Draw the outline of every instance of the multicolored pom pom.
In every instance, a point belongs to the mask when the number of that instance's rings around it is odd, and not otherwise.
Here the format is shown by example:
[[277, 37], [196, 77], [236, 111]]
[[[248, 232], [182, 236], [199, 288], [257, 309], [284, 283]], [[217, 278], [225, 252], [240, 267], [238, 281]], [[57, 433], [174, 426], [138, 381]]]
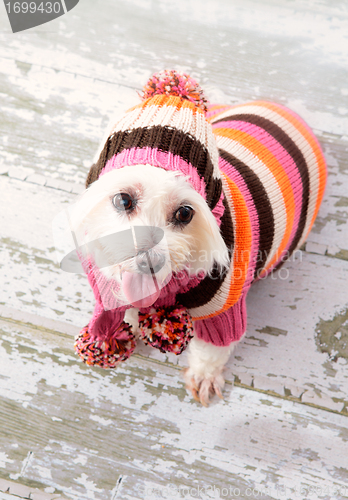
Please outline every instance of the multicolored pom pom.
[[145, 344], [149, 344], [154, 347], [158, 348], [162, 352], [172, 352], [178, 355], [186, 348], [193, 335], [193, 326], [191, 317], [187, 309], [182, 306], [177, 305], [169, 307], [158, 308], [153, 313], [143, 313], [139, 312], [139, 327], [142, 338]]
[[168, 96], [171, 95], [181, 97], [190, 101], [205, 112], [207, 111], [208, 101], [205, 96], [203, 90], [195, 80], [187, 74], [172, 70], [165, 70], [155, 74], [150, 78], [145, 86], [144, 85], [142, 98], [145, 99], [158, 95], [164, 94]]
[[[84, 327], [76, 338], [74, 346], [76, 352], [87, 365], [95, 365], [105, 369], [115, 368], [119, 363], [129, 358], [133, 352], [136, 346], [136, 341], [132, 331], [131, 326], [127, 323], [123, 322], [120, 327], [111, 338], [101, 341], [92, 338], [88, 330], [88, 326]], [[122, 337], [122, 339], [116, 337], [118, 336]]]

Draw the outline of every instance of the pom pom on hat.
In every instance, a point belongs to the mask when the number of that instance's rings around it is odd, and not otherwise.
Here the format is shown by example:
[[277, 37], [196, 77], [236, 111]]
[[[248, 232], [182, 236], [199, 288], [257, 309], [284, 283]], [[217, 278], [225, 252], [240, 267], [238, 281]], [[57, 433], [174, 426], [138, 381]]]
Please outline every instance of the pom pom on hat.
[[143, 313], [139, 312], [139, 326], [141, 336], [145, 344], [149, 344], [154, 347], [158, 348], [162, 352], [172, 352], [178, 355], [186, 348], [193, 335], [193, 326], [191, 317], [187, 309], [182, 306], [174, 305], [174, 306], [158, 308], [153, 312], [147, 313]]
[[136, 346], [136, 341], [132, 331], [131, 326], [127, 323], [123, 322], [113, 335], [104, 340], [99, 340], [90, 334], [88, 326], [84, 327], [76, 338], [74, 347], [76, 352], [87, 365], [95, 365], [105, 369], [114, 368], [121, 362], [129, 358], [133, 352]]
[[153, 75], [148, 81], [144, 87], [142, 96], [143, 100], [150, 98], [156, 95], [178, 96], [182, 98], [190, 101], [205, 112], [207, 111], [208, 100], [206, 98], [202, 89], [196, 81], [186, 73], [182, 73], [174, 70], [164, 70]]

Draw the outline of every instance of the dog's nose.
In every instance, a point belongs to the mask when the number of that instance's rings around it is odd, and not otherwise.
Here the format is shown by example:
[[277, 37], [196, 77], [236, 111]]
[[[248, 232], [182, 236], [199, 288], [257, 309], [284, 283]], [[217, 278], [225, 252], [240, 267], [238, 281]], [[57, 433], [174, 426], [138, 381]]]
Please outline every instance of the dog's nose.
[[146, 274], [156, 273], [161, 270], [165, 263], [165, 256], [162, 254], [153, 254], [150, 252], [142, 252], [137, 255], [135, 259], [136, 263], [138, 269], [141, 273]]

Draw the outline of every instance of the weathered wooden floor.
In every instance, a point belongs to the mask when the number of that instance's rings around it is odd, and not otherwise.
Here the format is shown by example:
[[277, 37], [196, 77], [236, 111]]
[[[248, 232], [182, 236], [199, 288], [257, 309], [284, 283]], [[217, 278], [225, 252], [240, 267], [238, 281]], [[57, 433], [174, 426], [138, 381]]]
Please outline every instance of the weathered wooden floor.
[[[4, 8], [0, 6], [0, 387], [0, 499], [27, 498], [49, 500], [56, 498], [125, 500], [165, 498], [202, 498], [325, 499], [348, 498], [348, 19], [348, 3], [343, 0], [233, 0], [180, 0], [171, 3], [164, 0], [83, 0], [65, 16], [27, 32], [12, 34]], [[56, 265], [51, 225], [55, 215], [75, 199], [82, 188], [93, 155], [111, 117], [138, 102], [137, 92], [154, 71], [173, 67], [188, 71], [202, 84], [213, 102], [237, 103], [255, 99], [274, 100], [297, 111], [317, 133], [329, 166], [328, 186], [319, 216], [304, 248], [278, 274], [254, 285], [248, 297], [249, 322], [247, 334], [228, 364], [225, 401], [215, 400], [208, 410], [196, 404], [185, 391], [181, 371], [186, 364], [186, 353], [177, 358], [140, 346], [133, 358], [112, 373], [83, 366], [73, 354], [73, 336], [89, 319], [94, 301], [85, 276], [64, 274]]]

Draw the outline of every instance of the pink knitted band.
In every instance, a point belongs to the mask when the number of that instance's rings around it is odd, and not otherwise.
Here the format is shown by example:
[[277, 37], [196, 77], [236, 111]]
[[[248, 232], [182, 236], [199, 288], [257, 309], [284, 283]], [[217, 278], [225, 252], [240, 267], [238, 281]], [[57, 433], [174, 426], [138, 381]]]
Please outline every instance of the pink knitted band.
[[178, 155], [174, 156], [172, 153], [160, 151], [157, 149], [148, 147], [143, 149], [134, 148], [127, 150], [125, 150], [109, 159], [100, 174], [101, 176], [115, 169], [118, 169], [127, 166], [140, 164], [148, 164], [165, 169], [166, 170], [179, 172], [188, 177], [191, 184], [198, 193], [206, 200], [205, 183], [203, 179], [199, 177], [197, 170], [189, 163], [185, 161]]
[[245, 290], [236, 304], [226, 311], [216, 316], [202, 320], [195, 321], [195, 330], [198, 338], [218, 346], [225, 346], [229, 345], [233, 342], [239, 341], [245, 332], [247, 319], [246, 310], [246, 302], [245, 302], [247, 290]]

